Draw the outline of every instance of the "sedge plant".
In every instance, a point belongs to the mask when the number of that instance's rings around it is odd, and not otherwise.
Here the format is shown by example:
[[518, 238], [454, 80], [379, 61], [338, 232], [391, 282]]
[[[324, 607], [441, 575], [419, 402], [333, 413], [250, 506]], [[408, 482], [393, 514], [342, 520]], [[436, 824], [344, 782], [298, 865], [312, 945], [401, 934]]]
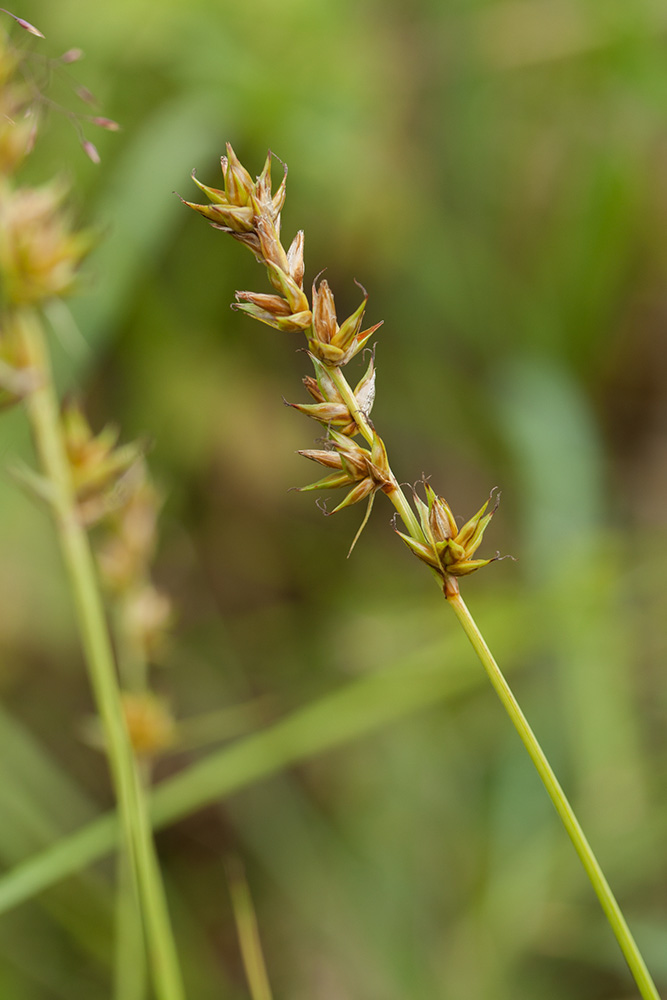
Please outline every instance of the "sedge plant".
[[[123, 892], [119, 894], [119, 939], [132, 949], [131, 960], [120, 962], [115, 991], [118, 1000], [138, 1000], [145, 995], [142, 968], [144, 950], [157, 1000], [182, 1000], [184, 994], [176, 949], [147, 808], [145, 755], [147, 732], [153, 749], [170, 734], [168, 723], [146, 693], [144, 639], [164, 623], [164, 603], [147, 578], [146, 561], [152, 545], [151, 519], [157, 503], [147, 482], [139, 445], [117, 446], [117, 432], [109, 427], [95, 436], [78, 406], [60, 404], [53, 377], [45, 312], [51, 302], [66, 297], [75, 287], [80, 262], [94, 243], [94, 235], [75, 227], [66, 203], [67, 189], [57, 178], [37, 187], [20, 184], [16, 174], [34, 144], [43, 110], [52, 106], [41, 90], [44, 76], [79, 57], [76, 49], [51, 62], [32, 56], [0, 33], [0, 406], [23, 405], [29, 421], [39, 468], [15, 470], [20, 483], [49, 508], [56, 529], [74, 607], [82, 648], [99, 718], [101, 742], [107, 756], [122, 831], [120, 868]], [[96, 163], [98, 152], [82, 132], [81, 117], [69, 112], [85, 153]], [[108, 532], [96, 556], [90, 536], [92, 528], [104, 521]], [[104, 117], [84, 116], [85, 121], [114, 131], [118, 126]], [[115, 609], [119, 635], [114, 643], [108, 622]], [[10, 14], [30, 34], [43, 37], [33, 25]], [[107, 601], [102, 586], [103, 579], [112, 598]]]
[[447, 501], [424, 480], [422, 497], [415, 488], [406, 496], [390, 465], [386, 445], [370, 418], [375, 394], [375, 372], [373, 356], [360, 380], [353, 386], [346, 373], [348, 364], [364, 350], [380, 323], [363, 328], [368, 295], [360, 285], [363, 300], [352, 314], [339, 323], [332, 291], [326, 279], [313, 281], [310, 299], [304, 287], [304, 233], [300, 230], [286, 249], [281, 240], [281, 212], [285, 201], [287, 168], [275, 193], [271, 181], [272, 156], [269, 152], [261, 174], [254, 181], [229, 144], [222, 160], [223, 188], [210, 187], [191, 175], [207, 202], [185, 202], [217, 228], [247, 247], [268, 274], [268, 291], [237, 291], [234, 308], [280, 332], [303, 334], [314, 373], [302, 379], [312, 402], [289, 404], [324, 428], [325, 440], [322, 448], [301, 450], [301, 455], [326, 469], [326, 474], [300, 491], [346, 490], [344, 497], [328, 514], [365, 501], [366, 512], [352, 544], [353, 548], [369, 517], [376, 494], [385, 494], [403, 525], [394, 529], [410, 551], [428, 567], [473, 647], [529, 755], [583, 865], [644, 1000], [659, 1000], [657, 989], [615, 897], [567, 797], [460, 592], [460, 581], [498, 558], [477, 558], [477, 551], [498, 504], [491, 496], [461, 528]]

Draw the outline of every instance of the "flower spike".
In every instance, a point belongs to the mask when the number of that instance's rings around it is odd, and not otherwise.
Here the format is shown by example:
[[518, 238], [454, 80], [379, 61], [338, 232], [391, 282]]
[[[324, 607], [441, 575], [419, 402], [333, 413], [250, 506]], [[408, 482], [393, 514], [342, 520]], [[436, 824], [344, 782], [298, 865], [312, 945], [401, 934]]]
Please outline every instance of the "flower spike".
[[[233, 307], [272, 328], [287, 332], [304, 331], [315, 374], [302, 380], [314, 402], [286, 404], [327, 427], [327, 448], [304, 449], [298, 453], [330, 470], [326, 476], [299, 489], [306, 491], [348, 488], [345, 497], [329, 514], [368, 498], [369, 502], [365, 518], [353, 542], [353, 547], [368, 519], [375, 494], [381, 490], [392, 498], [408, 531], [397, 531], [412, 551], [446, 581], [470, 573], [493, 560], [472, 559], [496, 507], [487, 513], [488, 503], [459, 530], [448, 504], [424, 482], [425, 500], [414, 493], [415, 515], [390, 469], [385, 447], [369, 419], [375, 396], [375, 367], [372, 355], [366, 371], [353, 390], [346, 381], [340, 369], [364, 349], [381, 322], [362, 330], [368, 298], [367, 290], [356, 281], [363, 297], [357, 307], [343, 322], [339, 323], [333, 291], [321, 271], [313, 281], [310, 303], [304, 289], [304, 234], [299, 230], [286, 251], [280, 240], [280, 215], [285, 199], [287, 167], [276, 194], [272, 192], [270, 151], [260, 174], [254, 182], [228, 143], [226, 156], [221, 157], [224, 189], [209, 187], [193, 177], [209, 204], [185, 203], [207, 218], [211, 224], [248, 246], [266, 270], [272, 292], [238, 291]], [[365, 439], [362, 445], [355, 440], [359, 436]]]
[[415, 493], [414, 498], [426, 541], [417, 538], [395, 529], [414, 554], [438, 573], [445, 585], [451, 577], [466, 576], [498, 559], [498, 555], [487, 559], [472, 559], [481, 542], [484, 532], [498, 506], [499, 496], [493, 508], [486, 513], [494, 492], [479, 511], [460, 529], [448, 504], [442, 497], [437, 496], [430, 484], [425, 483], [426, 503]]
[[345, 320], [342, 326], [338, 325], [333, 295], [327, 281], [323, 279], [318, 286], [315, 281], [312, 288], [313, 318], [312, 335], [309, 339], [309, 350], [325, 364], [337, 366], [346, 365], [366, 344], [369, 338], [382, 324], [381, 322], [362, 332], [361, 327], [368, 296], [363, 288], [364, 297], [361, 304], [353, 314]]

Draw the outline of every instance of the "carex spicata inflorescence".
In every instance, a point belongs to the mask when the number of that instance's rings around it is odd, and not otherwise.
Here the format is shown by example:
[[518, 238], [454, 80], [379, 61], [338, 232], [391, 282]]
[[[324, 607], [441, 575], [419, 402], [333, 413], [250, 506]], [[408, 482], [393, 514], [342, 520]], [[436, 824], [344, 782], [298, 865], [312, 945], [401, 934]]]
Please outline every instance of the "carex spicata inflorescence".
[[498, 502], [489, 510], [489, 501], [460, 529], [448, 504], [425, 483], [426, 503], [414, 492], [411, 506], [390, 468], [385, 446], [369, 418], [375, 394], [375, 369], [373, 357], [354, 390], [341, 370], [364, 348], [381, 323], [362, 329], [368, 296], [362, 287], [362, 303], [340, 324], [338, 320], [333, 293], [326, 279], [313, 282], [310, 302], [304, 290], [304, 233], [300, 230], [286, 251], [280, 240], [281, 211], [285, 201], [287, 167], [275, 195], [272, 191], [271, 173], [272, 155], [269, 151], [262, 173], [254, 180], [240, 162], [229, 143], [222, 159], [223, 189], [209, 187], [191, 175], [209, 203], [183, 202], [204, 216], [213, 225], [247, 246], [266, 269], [272, 293], [238, 291], [233, 307], [268, 325], [284, 332], [304, 332], [315, 375], [302, 380], [314, 403], [288, 403], [326, 428], [326, 437], [323, 448], [302, 450], [298, 453], [328, 469], [325, 476], [300, 491], [348, 488], [345, 498], [329, 513], [333, 513], [367, 498], [368, 510], [353, 542], [353, 547], [368, 518], [376, 492], [382, 491], [391, 499], [408, 532], [396, 531], [416, 556], [426, 563], [442, 582], [446, 593], [458, 592], [456, 578], [467, 575], [494, 560], [473, 558]]

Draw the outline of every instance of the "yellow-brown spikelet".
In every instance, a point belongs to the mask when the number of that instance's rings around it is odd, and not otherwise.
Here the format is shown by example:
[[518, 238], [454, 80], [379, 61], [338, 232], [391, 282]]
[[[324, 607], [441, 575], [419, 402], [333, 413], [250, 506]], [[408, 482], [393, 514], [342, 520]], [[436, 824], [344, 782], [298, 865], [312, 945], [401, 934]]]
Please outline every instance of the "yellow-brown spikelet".
[[423, 502], [415, 492], [414, 499], [418, 511], [425, 540], [414, 538], [396, 529], [397, 533], [418, 558], [437, 571], [444, 581], [449, 577], [459, 577], [468, 575], [496, 560], [498, 556], [486, 559], [473, 559], [472, 557], [481, 543], [484, 532], [498, 506], [499, 495], [492, 509], [488, 509], [493, 493], [480, 510], [459, 529], [451, 509], [443, 497], [438, 497], [427, 482], [425, 488], [427, 503]]

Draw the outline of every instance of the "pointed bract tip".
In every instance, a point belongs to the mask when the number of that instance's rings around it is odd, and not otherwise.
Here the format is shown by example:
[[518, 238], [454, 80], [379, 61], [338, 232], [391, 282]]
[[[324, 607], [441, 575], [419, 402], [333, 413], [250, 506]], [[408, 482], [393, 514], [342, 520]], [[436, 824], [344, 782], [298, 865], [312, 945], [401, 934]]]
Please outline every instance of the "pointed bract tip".
[[283, 166], [284, 171], [284, 175], [287, 175], [288, 169], [287, 163], [279, 156], [274, 151], [269, 148], [267, 151], [268, 157], [277, 159], [279, 163]]

